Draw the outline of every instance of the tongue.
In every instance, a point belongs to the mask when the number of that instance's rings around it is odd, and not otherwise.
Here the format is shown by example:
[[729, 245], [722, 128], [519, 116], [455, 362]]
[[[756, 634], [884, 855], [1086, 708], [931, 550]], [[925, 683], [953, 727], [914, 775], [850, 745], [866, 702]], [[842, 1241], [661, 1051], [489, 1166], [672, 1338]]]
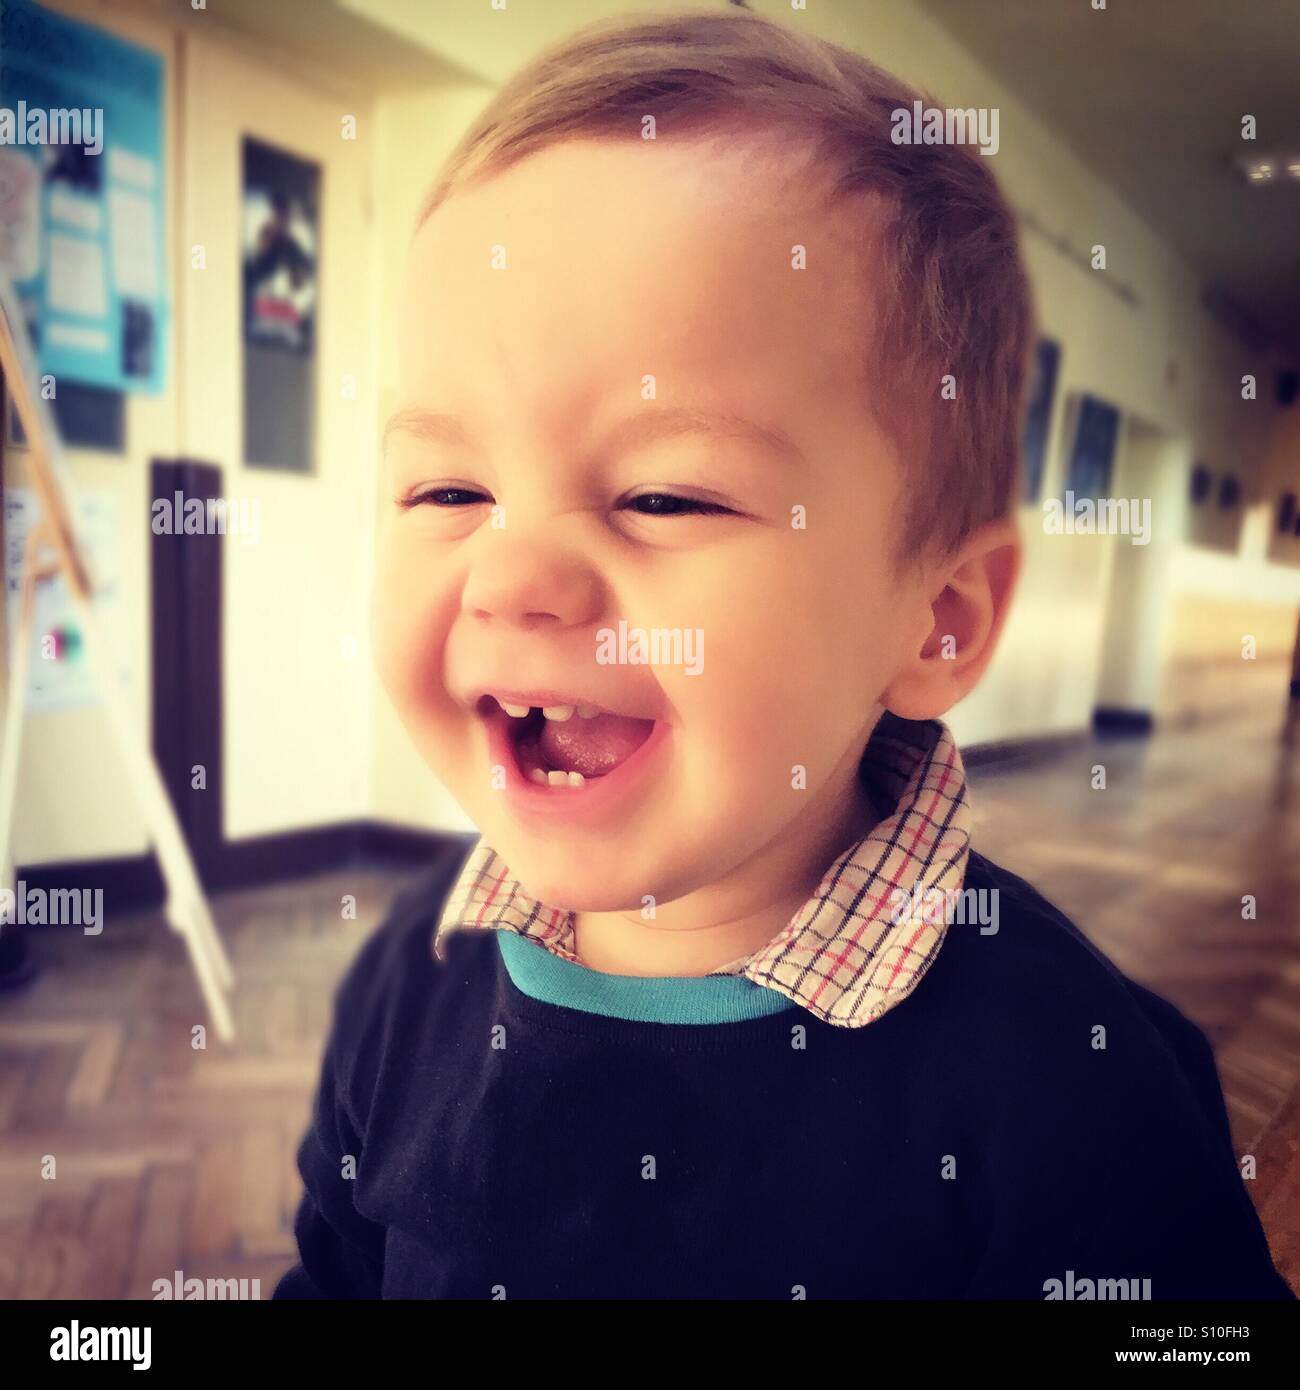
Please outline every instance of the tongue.
[[539, 750], [556, 771], [577, 771], [584, 776], [598, 776], [612, 771], [646, 740], [653, 726], [653, 721], [614, 715], [598, 715], [586, 720], [575, 714], [567, 722], [546, 721], [538, 741]]

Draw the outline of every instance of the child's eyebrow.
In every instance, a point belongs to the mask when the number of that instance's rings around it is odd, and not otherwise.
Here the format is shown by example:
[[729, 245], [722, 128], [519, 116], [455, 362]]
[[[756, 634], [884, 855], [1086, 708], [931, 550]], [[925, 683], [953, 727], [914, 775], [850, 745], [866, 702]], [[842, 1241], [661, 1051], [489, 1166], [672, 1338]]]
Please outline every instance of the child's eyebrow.
[[417, 408], [403, 408], [393, 413], [386, 422], [382, 436], [382, 446], [386, 449], [391, 436], [397, 433], [407, 433], [430, 442], [468, 446], [471, 442], [469, 434], [459, 420], [449, 415]]
[[[735, 412], [665, 407], [639, 411], [625, 418], [606, 435], [598, 452], [605, 454], [641, 447], [669, 438], [690, 434], [702, 434], [715, 438], [740, 438], [756, 443], [798, 465], [806, 463], [803, 453], [785, 431], [752, 420]], [[407, 433], [433, 443], [446, 443], [467, 447], [472, 445], [472, 437], [461, 421], [454, 416], [417, 408], [404, 408], [394, 413], [386, 423], [383, 433], [384, 447], [394, 433]]]
[[740, 438], [756, 443], [796, 464], [805, 464], [804, 455], [792, 439], [781, 429], [759, 423], [735, 412], [702, 410], [674, 407], [640, 411], [624, 419], [604, 440], [602, 452], [630, 449], [679, 435], [697, 433], [716, 438]]

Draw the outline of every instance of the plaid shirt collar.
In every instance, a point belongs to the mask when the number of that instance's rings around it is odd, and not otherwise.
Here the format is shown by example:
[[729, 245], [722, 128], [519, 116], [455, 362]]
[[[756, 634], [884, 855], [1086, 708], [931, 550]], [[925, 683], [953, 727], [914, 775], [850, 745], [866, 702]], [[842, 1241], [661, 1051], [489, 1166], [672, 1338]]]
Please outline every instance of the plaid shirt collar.
[[[946, 913], [933, 911], [934, 893], [961, 890], [969, 851], [970, 811], [962, 761], [949, 730], [941, 721], [908, 721], [885, 712], [870, 738], [859, 771], [882, 810], [893, 807], [864, 838], [831, 863], [816, 891], [779, 934], [754, 953], [708, 973], [739, 975], [780, 993], [832, 1025], [854, 1028], [871, 1023], [909, 996], [936, 956], [946, 931]], [[573, 914], [531, 899], [493, 850], [480, 839], [450, 892], [434, 937], [433, 952], [442, 960], [447, 934], [460, 928], [503, 928], [528, 937], [555, 954], [575, 963]]]

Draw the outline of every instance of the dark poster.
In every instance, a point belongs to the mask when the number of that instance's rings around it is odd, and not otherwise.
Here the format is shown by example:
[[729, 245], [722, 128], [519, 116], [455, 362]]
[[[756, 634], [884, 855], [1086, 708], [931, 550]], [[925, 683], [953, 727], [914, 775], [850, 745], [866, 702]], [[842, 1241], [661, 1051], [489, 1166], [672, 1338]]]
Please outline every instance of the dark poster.
[[251, 139], [245, 139], [243, 150], [243, 239], [244, 435], [246, 464], [298, 472], [312, 472], [315, 430], [315, 331], [318, 295], [320, 167]]
[[1045, 461], [1052, 406], [1060, 354], [1059, 344], [1043, 338], [1038, 343], [1034, 354], [1022, 438], [1022, 500], [1027, 503], [1037, 502], [1039, 496]]

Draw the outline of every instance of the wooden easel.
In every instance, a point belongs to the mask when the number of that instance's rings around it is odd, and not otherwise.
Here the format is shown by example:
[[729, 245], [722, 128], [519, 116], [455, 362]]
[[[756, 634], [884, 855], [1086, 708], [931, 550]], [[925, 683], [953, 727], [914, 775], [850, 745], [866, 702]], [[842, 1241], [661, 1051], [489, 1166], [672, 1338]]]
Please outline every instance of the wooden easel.
[[0, 889], [15, 890], [14, 865], [11, 853], [18, 765], [36, 585], [43, 580], [60, 574], [68, 586], [80, 623], [86, 660], [108, 714], [111, 730], [147, 824], [166, 886], [165, 919], [183, 939], [212, 1021], [222, 1042], [232, 1042], [236, 1035], [227, 995], [233, 985], [233, 974], [156, 763], [137, 732], [105, 638], [72, 521], [73, 492], [64, 467], [57, 428], [47, 404], [35, 388], [39, 376], [20, 304], [7, 275], [0, 271], [0, 365], [28, 442], [28, 470], [41, 504], [41, 519], [29, 534], [24, 554], [18, 629], [11, 642], [12, 659], [0, 746]]

